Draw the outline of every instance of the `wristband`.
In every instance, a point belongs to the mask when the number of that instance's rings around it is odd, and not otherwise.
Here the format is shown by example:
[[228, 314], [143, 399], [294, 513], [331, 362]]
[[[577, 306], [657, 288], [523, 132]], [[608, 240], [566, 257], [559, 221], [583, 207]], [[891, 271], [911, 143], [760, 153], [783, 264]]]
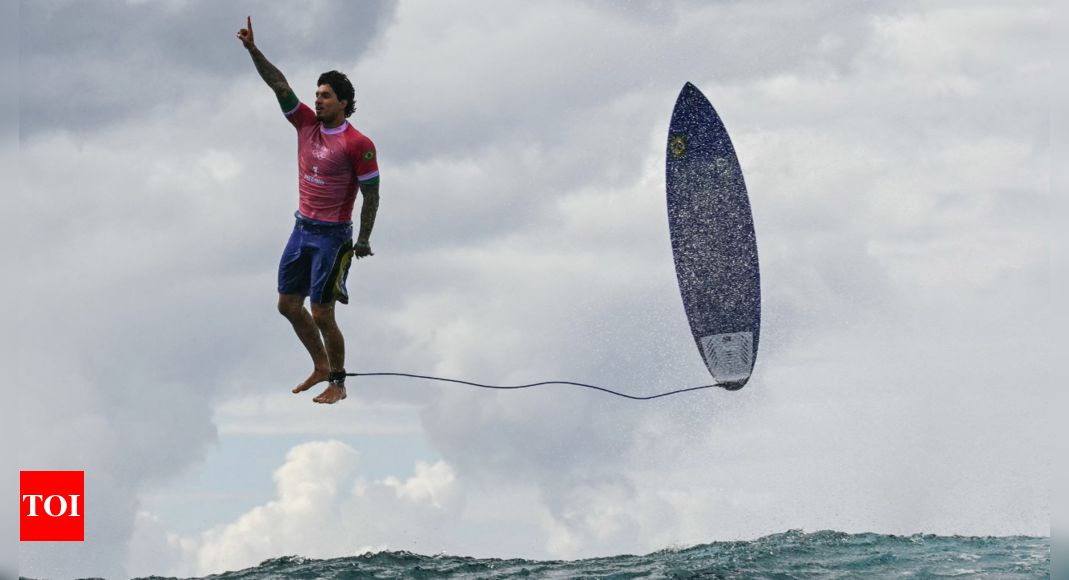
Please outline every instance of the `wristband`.
[[370, 248], [369, 244], [357, 241], [354, 245], [357, 247], [366, 248]]

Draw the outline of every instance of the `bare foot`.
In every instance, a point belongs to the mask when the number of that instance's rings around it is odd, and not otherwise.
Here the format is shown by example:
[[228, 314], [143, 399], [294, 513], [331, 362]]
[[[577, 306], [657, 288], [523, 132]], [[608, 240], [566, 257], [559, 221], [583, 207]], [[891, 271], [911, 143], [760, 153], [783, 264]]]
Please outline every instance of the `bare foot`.
[[347, 398], [345, 387], [340, 385], [330, 384], [325, 391], [313, 399], [314, 402], [326, 404], [331, 404]]
[[307, 379], [291, 391], [296, 394], [308, 390], [314, 385], [328, 380], [329, 376], [329, 369], [316, 369]]

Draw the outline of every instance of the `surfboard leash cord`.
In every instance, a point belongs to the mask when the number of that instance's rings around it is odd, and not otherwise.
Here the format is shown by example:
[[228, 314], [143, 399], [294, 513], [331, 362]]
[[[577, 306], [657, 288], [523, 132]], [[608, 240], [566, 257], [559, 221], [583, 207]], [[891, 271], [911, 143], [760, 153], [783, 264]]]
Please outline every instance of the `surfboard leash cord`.
[[565, 381], [547, 381], [523, 385], [509, 386], [489, 385], [454, 379], [404, 373], [378, 372], [380, 373], [345, 373], [346, 376], [359, 377], [382, 376], [403, 377], [437, 381], [460, 384], [489, 389], [504, 390], [522, 389], [546, 385], [567, 385], [587, 388], [634, 400], [649, 400], [687, 392], [711, 388], [724, 388], [718, 384], [713, 384], [687, 388], [646, 396], [638, 396], [626, 394], [602, 387], [581, 383]]

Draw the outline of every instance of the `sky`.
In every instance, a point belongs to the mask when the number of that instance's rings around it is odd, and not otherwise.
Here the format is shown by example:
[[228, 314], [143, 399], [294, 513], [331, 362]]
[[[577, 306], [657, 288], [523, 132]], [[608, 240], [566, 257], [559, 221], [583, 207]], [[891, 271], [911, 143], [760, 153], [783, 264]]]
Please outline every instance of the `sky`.
[[[247, 567], [283, 554], [327, 558], [385, 549], [482, 557], [583, 558], [756, 537], [793, 529], [897, 534], [1050, 535], [1051, 388], [1047, 336], [1050, 314], [1050, 13], [1048, 3], [1027, 1], [475, 2], [274, 2], [186, 0], [41, 0], [19, 4], [18, 237], [22, 306], [14, 326], [20, 470], [85, 470], [85, 543], [19, 543], [18, 573], [31, 578], [198, 576]], [[647, 395], [710, 380], [690, 336], [674, 276], [664, 199], [664, 153], [671, 108], [685, 81], [696, 84], [716, 107], [734, 142], [750, 194], [761, 262], [763, 326], [754, 377], [741, 392], [702, 391], [641, 403], [562, 386], [504, 393], [394, 378], [351, 378], [348, 400], [327, 408], [288, 391], [311, 371], [310, 361], [276, 307], [275, 273], [297, 203], [295, 135], [235, 35], [251, 13], [258, 46], [309, 103], [320, 72], [337, 68], [354, 80], [358, 110], [349, 120], [377, 144], [382, 204], [371, 241], [376, 256], [355, 263], [349, 278], [350, 305], [338, 307], [351, 371], [429, 374], [497, 384], [569, 379]]]
[[[2, 91], [0, 98], [0, 164], [0, 175], [4, 180], [4, 199], [13, 200], [18, 174], [18, 123], [15, 91]], [[22, 371], [17, 367], [16, 340], [12, 330], [18, 317], [15, 310], [9, 309], [4, 317], [0, 337], [0, 393], [10, 400], [18, 396], [15, 387]], [[18, 50], [16, 28], [18, 6], [8, 1], [0, 6], [0, 72], [4, 79], [18, 79]], [[0, 548], [0, 575], [13, 576], [17, 569], [18, 535], [18, 520], [14, 502], [9, 502], [0, 520]], [[0, 437], [9, 442], [18, 442], [18, 408], [14, 405], [2, 405], [0, 409]], [[0, 495], [13, 498], [18, 491], [18, 479], [13, 469], [0, 475]], [[4, 465], [13, 466], [18, 462], [17, 444], [0, 445], [0, 460]], [[17, 252], [6, 252], [2, 265], [10, 272], [15, 272], [19, 262]], [[4, 228], [0, 240], [9, 247], [16, 247], [18, 236], [12, 228]], [[2, 297], [10, 303], [16, 303], [19, 295], [17, 289], [5, 284]]]
[[[1066, 296], [1069, 289], [1069, 238], [1064, 229], [1051, 228], [1051, 303], [1054, 308], [1052, 322], [1059, 327], [1069, 321], [1069, 309], [1064, 301], [1057, 298]], [[1052, 140], [1057, 157], [1063, 159], [1069, 156], [1069, 142], [1067, 138], [1069, 126], [1065, 106], [1058, 106], [1069, 98], [1069, 83], [1063, 76], [1053, 83], [1051, 94], [1052, 108], [1055, 112], [1051, 125]], [[1069, 173], [1063, 164], [1053, 170], [1057, 190], [1062, 193], [1056, 197], [1056, 202], [1053, 206], [1052, 216], [1061, 223], [1065, 223], [1069, 208], [1065, 194], [1069, 180]], [[1059, 55], [1069, 54], [1069, 42], [1062, 32], [1069, 29], [1069, 13], [1059, 9], [1052, 20], [1052, 28], [1060, 34], [1052, 34], [1052, 52]], [[1065, 547], [1067, 543], [1063, 538], [1069, 521], [1064, 495], [1058, 498], [1056, 515], [1052, 517], [1052, 525], [1057, 528], [1058, 545]], [[1069, 467], [1063, 461], [1056, 466], [1053, 476], [1059, 487], [1064, 487], [1069, 480]], [[1051, 371], [1053, 376], [1064, 376], [1069, 370], [1069, 363], [1055, 354], [1052, 358]], [[1063, 426], [1056, 434], [1054, 453], [1064, 454], [1069, 451], [1065, 430]], [[1069, 395], [1062, 391], [1056, 394], [1057, 405], [1053, 409], [1069, 407]], [[1069, 574], [1069, 563], [1059, 561], [1054, 568], [1055, 576]], [[1067, 343], [1052, 329], [1051, 338], [1057, 337], [1061, 346]]]

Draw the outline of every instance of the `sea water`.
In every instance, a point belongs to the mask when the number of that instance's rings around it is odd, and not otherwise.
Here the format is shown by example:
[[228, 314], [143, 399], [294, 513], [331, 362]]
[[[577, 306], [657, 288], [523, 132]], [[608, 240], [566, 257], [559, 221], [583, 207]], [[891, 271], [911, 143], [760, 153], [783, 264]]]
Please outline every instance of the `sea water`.
[[268, 560], [253, 568], [211, 576], [212, 580], [413, 579], [677, 579], [902, 579], [971, 579], [1050, 579], [1050, 538], [1025, 537], [945, 537], [929, 535], [898, 536], [871, 534], [850, 534], [828, 531], [809, 533], [793, 531], [749, 541], [721, 542], [655, 552], [642, 556], [629, 555], [569, 561], [542, 561], [518, 559], [481, 559], [447, 555], [427, 556], [404, 552], [383, 552], [324, 560], [292, 556]]

